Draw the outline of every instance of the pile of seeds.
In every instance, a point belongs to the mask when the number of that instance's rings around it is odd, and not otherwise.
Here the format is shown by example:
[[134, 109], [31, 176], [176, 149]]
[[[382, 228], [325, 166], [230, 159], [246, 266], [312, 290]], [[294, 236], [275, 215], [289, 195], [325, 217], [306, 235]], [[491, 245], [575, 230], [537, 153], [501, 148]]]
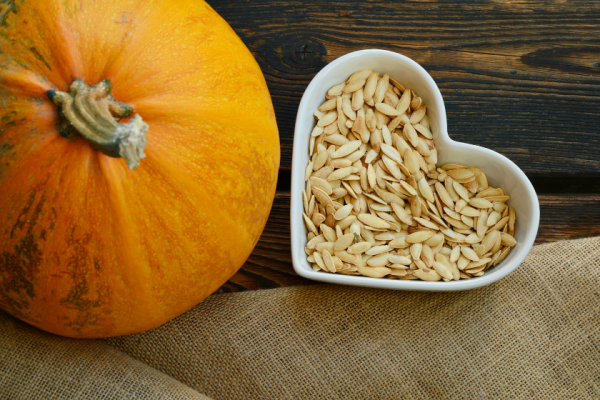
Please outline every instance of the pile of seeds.
[[417, 95], [388, 76], [369, 70], [362, 70], [355, 73], [345, 82], [333, 87], [327, 92], [326, 100], [315, 113], [317, 123], [311, 134], [309, 150], [311, 157], [305, 173], [306, 189], [303, 193], [304, 220], [308, 233], [305, 251], [314, 271], [379, 278], [437, 280], [450, 281], [480, 276], [503, 260], [514, 245], [515, 211], [505, 203], [511, 198], [501, 189], [489, 187], [485, 174], [480, 169], [451, 164], [437, 167], [437, 152], [430, 129], [426, 106]]

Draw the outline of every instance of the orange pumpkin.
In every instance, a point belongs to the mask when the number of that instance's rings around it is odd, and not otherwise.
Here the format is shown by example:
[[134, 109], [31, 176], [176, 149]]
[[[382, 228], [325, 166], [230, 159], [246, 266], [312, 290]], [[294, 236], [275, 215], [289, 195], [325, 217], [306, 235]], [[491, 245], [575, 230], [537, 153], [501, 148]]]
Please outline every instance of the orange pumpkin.
[[70, 337], [104, 337], [134, 333], [157, 327], [200, 302], [226, 282], [247, 259], [264, 228], [274, 196], [280, 155], [278, 132], [270, 96], [262, 73], [249, 51], [223, 19], [202, 0], [7, 0], [0, 2], [0, 254], [0, 307], [14, 316], [47, 331]]

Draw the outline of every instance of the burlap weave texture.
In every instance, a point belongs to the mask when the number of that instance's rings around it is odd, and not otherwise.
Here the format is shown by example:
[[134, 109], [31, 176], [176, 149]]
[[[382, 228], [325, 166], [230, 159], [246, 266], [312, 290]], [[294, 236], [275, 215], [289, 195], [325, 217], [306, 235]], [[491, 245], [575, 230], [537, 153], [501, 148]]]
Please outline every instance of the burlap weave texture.
[[211, 400], [185, 385], [99, 341], [67, 339], [43, 332], [17, 320], [0, 310], [0, 400], [43, 400], [56, 399], [79, 400], [97, 399], [140, 400]]
[[[592, 399], [600, 399], [600, 237], [536, 246], [522, 266], [500, 282], [478, 290], [454, 293], [429, 293], [388, 291], [326, 285], [215, 295], [176, 319], [150, 332], [96, 342], [54, 338], [0, 314], [0, 398], [11, 392], [4, 383], [38, 392], [60, 372], [61, 385], [54, 384], [55, 396], [29, 398], [123, 398], [158, 399], [201, 398], [197, 391], [215, 399]], [[122, 388], [123, 377], [112, 370], [130, 373], [125, 387], [152, 381], [155, 385], [149, 393], [123, 395], [111, 389]], [[94, 367], [86, 370], [85, 363], [72, 364], [78, 357]], [[38, 345], [41, 335], [44, 346]]]
[[475, 291], [446, 293], [399, 292], [326, 285], [299, 287], [213, 296], [177, 319], [151, 332], [106, 340], [114, 347], [215, 399], [595, 399], [600, 399], [600, 237], [536, 246], [522, 266], [500, 282]]

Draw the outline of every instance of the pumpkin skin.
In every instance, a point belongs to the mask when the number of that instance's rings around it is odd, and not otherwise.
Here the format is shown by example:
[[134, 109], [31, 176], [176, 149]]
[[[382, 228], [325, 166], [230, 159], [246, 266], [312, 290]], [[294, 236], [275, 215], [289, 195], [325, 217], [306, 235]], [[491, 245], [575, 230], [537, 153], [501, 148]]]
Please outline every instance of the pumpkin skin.
[[[246, 47], [223, 19], [202, 0], [7, 0], [0, 5], [0, 239], [0, 307], [17, 318], [49, 332], [70, 337], [107, 337], [144, 331], [159, 326], [197, 304], [224, 284], [245, 262], [262, 233], [273, 201], [280, 159], [279, 138], [272, 103], [261, 70]], [[132, 171], [122, 159], [109, 157], [93, 149], [83, 137], [64, 138], [58, 134], [59, 112], [46, 94], [51, 89], [66, 91], [76, 77], [91, 85], [110, 79], [114, 98], [131, 106], [150, 127], [145, 159]]]

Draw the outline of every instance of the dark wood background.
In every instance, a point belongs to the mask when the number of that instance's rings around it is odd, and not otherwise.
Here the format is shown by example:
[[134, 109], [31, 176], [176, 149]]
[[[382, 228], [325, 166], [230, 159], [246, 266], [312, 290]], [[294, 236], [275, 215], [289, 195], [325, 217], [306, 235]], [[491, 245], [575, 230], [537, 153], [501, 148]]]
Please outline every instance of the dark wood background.
[[279, 126], [282, 152], [277, 195], [264, 234], [246, 264], [220, 291], [236, 291], [313, 284], [295, 274], [291, 262], [289, 220], [291, 158], [296, 111], [305, 88], [316, 73], [334, 59], [356, 50], [378, 48], [399, 52], [419, 62], [433, 77], [441, 89], [447, 109], [449, 132], [453, 139], [487, 147], [508, 156], [525, 171], [538, 192], [541, 205], [541, 221], [537, 243], [600, 234], [600, 2], [517, 1], [495, 2], [456, 1], [315, 1], [207, 0], [210, 4], [234, 29], [251, 51], [262, 68], [272, 96]]

